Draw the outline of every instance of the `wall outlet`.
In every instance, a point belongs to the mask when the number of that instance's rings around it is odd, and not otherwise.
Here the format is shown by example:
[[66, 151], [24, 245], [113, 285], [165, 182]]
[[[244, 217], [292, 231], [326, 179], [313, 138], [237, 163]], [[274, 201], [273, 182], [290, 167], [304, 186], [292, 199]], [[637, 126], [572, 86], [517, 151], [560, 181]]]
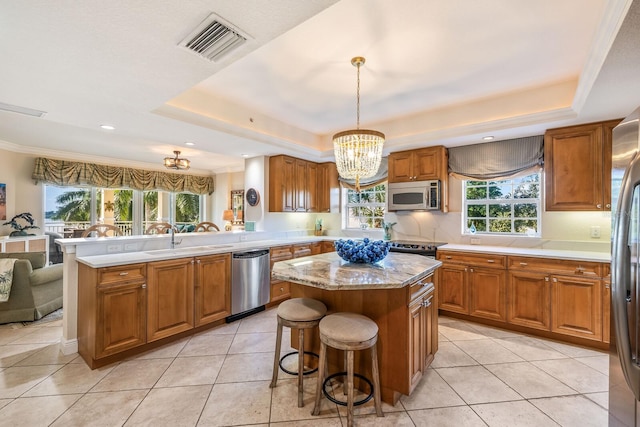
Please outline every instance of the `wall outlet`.
[[470, 240], [470, 244], [473, 245], [480, 245], [481, 243], [481, 239], [476, 237], [472, 237]]
[[137, 244], [133, 243], [129, 243], [124, 245], [124, 250], [127, 251], [133, 251], [137, 250]]
[[107, 253], [121, 252], [122, 250], [122, 245], [120, 244], [109, 244], [111, 245], [107, 245]]
[[593, 238], [600, 238], [601, 236], [601, 227], [599, 226], [591, 226], [590, 229], [590, 237]]

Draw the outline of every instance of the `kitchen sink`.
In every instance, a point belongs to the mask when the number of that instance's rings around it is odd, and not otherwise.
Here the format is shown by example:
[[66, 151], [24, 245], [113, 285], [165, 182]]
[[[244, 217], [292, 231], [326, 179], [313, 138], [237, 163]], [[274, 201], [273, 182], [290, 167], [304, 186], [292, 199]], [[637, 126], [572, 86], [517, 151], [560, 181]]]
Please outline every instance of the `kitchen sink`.
[[167, 255], [178, 255], [197, 254], [203, 252], [228, 248], [232, 248], [232, 245], [208, 245], [204, 246], [184, 247], [182, 248], [178, 247], [171, 249], [161, 249], [148, 251], [144, 252], [149, 255], [156, 255], [160, 256]]

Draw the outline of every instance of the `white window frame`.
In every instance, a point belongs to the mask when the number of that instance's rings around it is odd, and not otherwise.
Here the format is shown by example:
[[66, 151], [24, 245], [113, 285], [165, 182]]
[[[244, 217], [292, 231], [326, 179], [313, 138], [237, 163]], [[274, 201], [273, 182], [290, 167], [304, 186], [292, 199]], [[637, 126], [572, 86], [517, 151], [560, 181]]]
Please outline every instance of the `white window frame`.
[[[542, 172], [536, 172], [525, 176], [512, 179], [494, 180], [488, 180], [484, 181], [479, 179], [462, 181], [462, 195], [463, 203], [462, 226], [462, 234], [467, 235], [475, 235], [516, 236], [539, 237], [541, 236], [542, 223], [541, 219], [542, 201]], [[475, 205], [486, 205], [485, 219], [488, 228], [490, 220], [497, 219], [497, 217], [491, 217], [489, 206], [493, 204], [505, 204], [510, 205], [510, 214], [509, 218], [498, 218], [500, 219], [509, 219], [511, 223], [511, 232], [498, 232], [486, 230], [476, 230], [473, 233], [470, 229], [469, 222], [474, 220], [468, 217], [468, 207]], [[538, 175], [537, 185], [538, 185], [538, 198], [513, 198], [489, 199], [489, 188], [494, 184], [501, 186], [511, 186], [512, 190], [518, 186], [513, 182], [536, 174]], [[485, 186], [487, 190], [487, 199], [481, 199], [467, 200], [467, 182], [474, 181], [486, 182]], [[537, 215], [535, 218], [531, 217], [516, 217], [514, 211], [514, 205], [518, 204], [535, 204]], [[522, 233], [515, 232], [515, 222], [518, 220], [530, 220], [536, 220], [537, 225], [537, 229]]]
[[[384, 202], [349, 203], [349, 196], [350, 192], [355, 192], [355, 190], [351, 190], [347, 188], [343, 188], [342, 195], [343, 200], [342, 207], [343, 205], [342, 228], [344, 230], [356, 230], [365, 229], [382, 230], [382, 222], [387, 209], [386, 196], [387, 198], [387, 181], [377, 185], [384, 185], [384, 190], [378, 190], [377, 192], [384, 194]], [[359, 226], [349, 226], [350, 210], [355, 207], [382, 208], [382, 215], [370, 217], [364, 216], [359, 216]], [[379, 223], [380, 227], [372, 227], [368, 226], [368, 218], [372, 218], [374, 219], [373, 223], [376, 223], [375, 219], [380, 219]], [[372, 189], [363, 190], [360, 192], [365, 192]]]

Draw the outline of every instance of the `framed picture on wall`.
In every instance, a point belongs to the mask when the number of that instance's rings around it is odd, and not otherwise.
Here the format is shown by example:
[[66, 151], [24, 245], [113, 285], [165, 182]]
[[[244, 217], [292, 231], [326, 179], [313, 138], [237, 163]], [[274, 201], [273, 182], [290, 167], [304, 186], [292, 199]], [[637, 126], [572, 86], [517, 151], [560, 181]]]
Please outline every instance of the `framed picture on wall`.
[[0, 183], [0, 220], [6, 220], [6, 184]]

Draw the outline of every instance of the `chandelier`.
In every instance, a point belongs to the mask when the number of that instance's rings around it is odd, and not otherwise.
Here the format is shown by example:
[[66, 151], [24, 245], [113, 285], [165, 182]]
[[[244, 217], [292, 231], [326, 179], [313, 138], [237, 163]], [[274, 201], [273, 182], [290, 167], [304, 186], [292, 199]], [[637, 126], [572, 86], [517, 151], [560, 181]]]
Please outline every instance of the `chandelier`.
[[355, 183], [356, 191], [360, 191], [360, 179], [374, 176], [377, 172], [381, 162], [382, 152], [382, 148], [386, 137], [383, 133], [373, 130], [360, 129], [360, 68], [365, 62], [365, 57], [353, 57], [350, 63], [357, 68], [357, 124], [356, 129], [346, 130], [333, 135], [334, 152], [339, 176], [345, 179], [354, 179]]
[[185, 158], [178, 158], [181, 152], [176, 150], [177, 151], [173, 151], [176, 157], [164, 157], [164, 166], [169, 169], [185, 170], [190, 168], [190, 161]]

